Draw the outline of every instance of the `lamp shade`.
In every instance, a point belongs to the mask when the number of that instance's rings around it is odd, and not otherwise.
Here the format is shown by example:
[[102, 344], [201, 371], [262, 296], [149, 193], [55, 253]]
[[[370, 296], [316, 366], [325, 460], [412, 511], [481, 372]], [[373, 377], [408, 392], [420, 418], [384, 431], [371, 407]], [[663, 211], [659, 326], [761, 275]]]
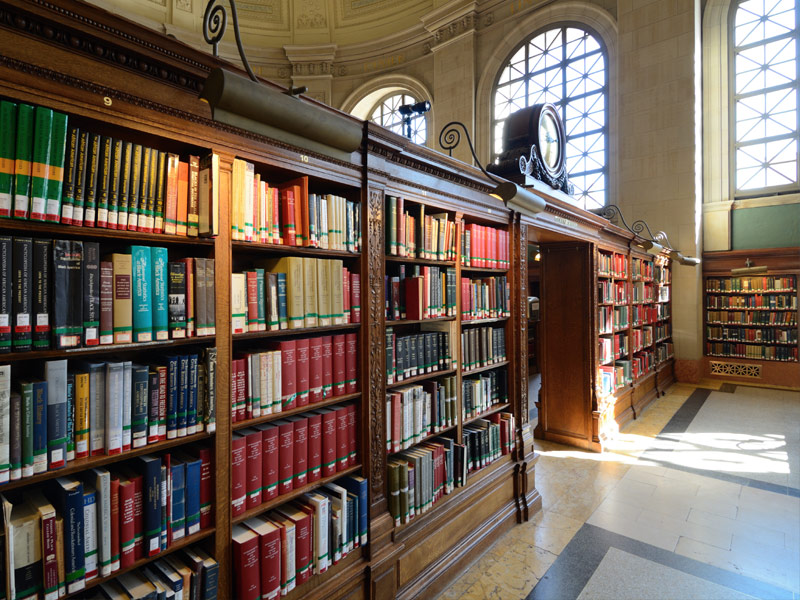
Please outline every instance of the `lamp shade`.
[[508, 208], [524, 215], [532, 217], [544, 210], [546, 206], [546, 201], [542, 198], [526, 189], [521, 187], [515, 183], [508, 181], [502, 181], [495, 189], [492, 195], [503, 200]]

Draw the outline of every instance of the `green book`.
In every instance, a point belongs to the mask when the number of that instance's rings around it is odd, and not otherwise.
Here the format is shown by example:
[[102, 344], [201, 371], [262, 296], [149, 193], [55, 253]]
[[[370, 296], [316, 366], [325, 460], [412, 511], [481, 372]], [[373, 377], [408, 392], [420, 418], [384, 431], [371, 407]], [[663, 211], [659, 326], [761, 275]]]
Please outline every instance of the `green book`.
[[52, 129], [50, 140], [49, 165], [46, 192], [46, 221], [51, 222], [59, 222], [61, 218], [61, 201], [63, 184], [67, 134], [68, 117], [65, 113], [53, 112]]
[[14, 185], [13, 214], [14, 218], [27, 218], [29, 213], [31, 178], [31, 166], [33, 146], [34, 106], [19, 103], [17, 112], [16, 147], [14, 177]]
[[73, 214], [71, 224], [78, 226], [83, 226], [84, 222], [85, 206], [85, 195], [87, 155], [88, 155], [89, 133], [85, 131], [80, 131], [78, 136], [77, 155], [75, 170], [75, 179], [73, 205]]
[[113, 139], [107, 136], [102, 136], [100, 143], [100, 148], [96, 189], [95, 195], [97, 200], [97, 227], [108, 228], [110, 179], [112, 166], [111, 164], [113, 149]]
[[156, 186], [153, 229], [155, 233], [163, 233], [164, 229], [164, 214], [166, 186], [167, 179], [166, 175], [167, 163], [167, 153], [158, 151], [158, 173]]
[[62, 223], [69, 225], [73, 224], [73, 212], [75, 200], [75, 190], [77, 171], [79, 146], [80, 142], [80, 130], [73, 126], [69, 128], [65, 153], [64, 176], [62, 190], [60, 219]]
[[85, 172], [84, 187], [84, 226], [95, 227], [97, 222], [98, 190], [98, 179], [101, 142], [102, 140], [99, 134], [91, 133], [88, 138], [87, 147]]
[[53, 110], [38, 106], [35, 109], [34, 141], [31, 168], [31, 203], [29, 216], [30, 220], [44, 221], [46, 212], [46, 193], [47, 189], [53, 115]]
[[17, 107], [15, 103], [0, 99], [0, 217], [7, 217], [11, 216], [13, 193], [15, 158], [15, 139], [17, 119]]

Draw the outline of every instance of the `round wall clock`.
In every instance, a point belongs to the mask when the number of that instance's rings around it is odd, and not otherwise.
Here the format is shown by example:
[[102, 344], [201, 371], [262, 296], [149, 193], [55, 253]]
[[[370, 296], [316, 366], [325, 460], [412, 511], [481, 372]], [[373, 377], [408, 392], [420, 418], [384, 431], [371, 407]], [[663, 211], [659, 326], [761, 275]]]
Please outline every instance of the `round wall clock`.
[[557, 178], [563, 173], [565, 166], [565, 138], [561, 120], [556, 108], [551, 104], [537, 105], [538, 110], [534, 109], [531, 123], [535, 138], [536, 152], [545, 171], [553, 178]]

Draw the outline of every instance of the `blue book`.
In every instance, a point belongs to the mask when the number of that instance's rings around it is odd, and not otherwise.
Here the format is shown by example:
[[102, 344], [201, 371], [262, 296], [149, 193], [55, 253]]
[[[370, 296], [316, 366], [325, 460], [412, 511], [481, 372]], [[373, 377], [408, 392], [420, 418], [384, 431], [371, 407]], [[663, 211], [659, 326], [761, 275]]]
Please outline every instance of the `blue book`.
[[185, 537], [185, 464], [173, 457], [171, 461], [171, 484], [172, 494], [171, 505], [170, 526], [172, 534], [171, 538], [173, 542]]
[[152, 278], [151, 255], [150, 247], [134, 245], [129, 248], [131, 256], [132, 274], [131, 287], [133, 326], [133, 342], [149, 342], [153, 340]]
[[200, 531], [200, 492], [201, 470], [201, 459], [181, 453], [178, 458], [183, 461], [185, 465], [185, 504], [186, 536], [191, 535]]
[[133, 364], [131, 369], [132, 399], [131, 429], [132, 435], [132, 447], [137, 448], [146, 446], [148, 438], [148, 421], [150, 404], [149, 389], [149, 368], [145, 365]]
[[168, 318], [168, 257], [167, 248], [161, 247], [151, 247], [152, 285], [152, 316], [154, 339], [160, 341], [169, 339]]
[[64, 521], [64, 560], [67, 594], [72, 594], [84, 589], [85, 585], [84, 520], [84, 510], [83, 487], [79, 480], [68, 477], [62, 477], [56, 479], [52, 488], [51, 500]]
[[358, 498], [357, 533], [360, 539], [360, 543], [363, 547], [367, 542], [368, 522], [368, 490], [367, 479], [359, 476], [345, 476], [336, 480], [336, 484], [347, 490]]
[[67, 438], [67, 359], [45, 362], [45, 378], [47, 382], [47, 425], [48, 469], [63, 468], [66, 464]]
[[187, 435], [188, 393], [189, 369], [189, 359], [188, 355], [182, 355], [178, 357], [179, 361], [178, 393], [177, 416], [177, 437], [183, 437]]
[[284, 329], [288, 328], [287, 297], [287, 292], [286, 273], [277, 273], [278, 306], [279, 328]]
[[193, 354], [188, 356], [188, 391], [187, 414], [187, 435], [191, 435], [197, 432], [198, 387], [198, 354]]
[[166, 432], [167, 439], [172, 439], [177, 437], [178, 419], [179, 374], [179, 356], [169, 356], [167, 359], [167, 383]]
[[33, 473], [35, 474], [47, 472], [48, 456], [48, 425], [47, 421], [48, 411], [48, 407], [47, 402], [48, 398], [47, 381], [33, 381], [33, 454], [34, 458]]
[[161, 461], [158, 457], [147, 455], [137, 458], [136, 465], [137, 472], [141, 472], [143, 476], [142, 483], [142, 508], [144, 541], [143, 550], [144, 556], [151, 557], [160, 552], [161, 546]]
[[161, 576], [162, 580], [174, 594], [175, 599], [183, 597], [183, 577], [173, 569], [174, 568], [161, 558], [153, 563], [153, 566], [156, 572]]

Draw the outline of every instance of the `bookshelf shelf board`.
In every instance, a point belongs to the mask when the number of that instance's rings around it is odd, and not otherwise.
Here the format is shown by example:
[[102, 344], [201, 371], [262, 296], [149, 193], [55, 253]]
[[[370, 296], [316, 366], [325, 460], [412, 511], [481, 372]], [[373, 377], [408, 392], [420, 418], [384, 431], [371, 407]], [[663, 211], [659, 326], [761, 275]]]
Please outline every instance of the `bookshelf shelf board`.
[[466, 326], [477, 325], [481, 325], [507, 321], [511, 317], [500, 317], [496, 318], [491, 318], [471, 320], [464, 320], [462, 319], [461, 323], [462, 327]]
[[626, 301], [620, 301], [618, 302], [614, 302], [613, 305], [616, 306], [627, 306], [630, 304]]
[[708, 325], [712, 325], [731, 326], [735, 327], [758, 328], [769, 327], [792, 328], [797, 328], [797, 323], [785, 324], [768, 324], [746, 323], [735, 323], [727, 322], [711, 321], [707, 321], [706, 324]]
[[628, 325], [624, 325], [626, 326], [621, 326], [614, 329], [615, 334], [616, 333], [621, 332], [628, 330], [630, 326]]
[[387, 456], [392, 456], [401, 452], [412, 449], [416, 446], [432, 439], [440, 436], [448, 432], [455, 430], [458, 427], [454, 425], [442, 428], [438, 432], [432, 433], [426, 436], [419, 441], [406, 448], [396, 451], [387, 451]]
[[305, 598], [317, 588], [327, 583], [330, 578], [337, 577], [342, 571], [352, 567], [358, 568], [359, 564], [365, 562], [361, 545], [352, 551], [345, 557], [340, 560], [337, 564], [329, 566], [325, 573], [312, 575], [308, 580], [290, 592], [285, 596], [280, 596], [281, 600], [296, 600]]
[[355, 473], [361, 469], [361, 465], [359, 464], [338, 472], [331, 476], [325, 477], [301, 487], [294, 489], [290, 492], [279, 496], [250, 509], [241, 514], [232, 518], [232, 524], [238, 524], [250, 518], [261, 514], [286, 503], [302, 495], [319, 487], [324, 484], [332, 482], [341, 477], [346, 475]]
[[114, 579], [127, 572], [147, 565], [149, 563], [181, 549], [210, 537], [215, 534], [215, 529], [212, 527], [186, 537], [175, 542], [169, 547], [153, 557], [144, 557], [135, 561], [132, 565], [120, 569], [105, 577], [97, 577], [87, 582], [84, 589], [65, 596], [67, 598], [81, 598], [85, 597], [85, 591]]
[[799, 309], [795, 308], [780, 308], [758, 307], [706, 307], [706, 311], [755, 311], [778, 312], [795, 312]]
[[655, 372], [655, 363], [651, 368], [647, 369], [644, 373], [640, 374], [638, 377], [634, 378], [634, 383], [638, 384], [639, 383], [640, 383], [646, 378], [650, 375], [654, 374]]
[[469, 418], [463, 420], [463, 425], [466, 425], [475, 421], [486, 417], [494, 413], [499, 412], [510, 407], [510, 403], [506, 402], [505, 403], [497, 404], [492, 406], [488, 409], [479, 414]]
[[707, 353], [706, 355], [711, 357], [728, 358], [736, 358], [741, 359], [763, 361], [770, 362], [774, 362], [795, 363], [799, 361], [796, 359], [776, 359], [757, 357], [750, 357], [742, 355], [734, 354], [723, 354]]
[[606, 301], [602, 302], [598, 302], [598, 306], [615, 306], [615, 303], [612, 301]]
[[240, 251], [258, 253], [302, 256], [324, 258], [351, 259], [356, 259], [361, 256], [361, 252], [352, 252], [341, 250], [333, 250], [308, 247], [293, 246], [276, 244], [264, 244], [252, 242], [238, 241], [232, 241], [231, 245], [234, 252]]
[[445, 261], [433, 259], [428, 259], [405, 256], [386, 255], [384, 258], [386, 262], [409, 264], [414, 264], [447, 267], [455, 267], [455, 261]]
[[345, 331], [352, 331], [360, 328], [360, 323], [349, 323], [351, 324], [335, 325], [321, 327], [317, 327], [290, 329], [285, 329], [273, 331], [260, 331], [234, 334], [232, 337], [233, 341], [238, 341], [278, 337], [283, 337], [301, 335], [312, 335], [317, 334], [322, 335], [328, 332], [336, 331], [340, 330]]
[[9, 482], [0, 486], [0, 492], [36, 484], [52, 479], [72, 474], [94, 468], [128, 460], [142, 455], [160, 452], [174, 447], [202, 441], [213, 438], [214, 433], [210, 433], [204, 432], [183, 437], [171, 439], [112, 455], [105, 455], [76, 459], [67, 463], [64, 468], [56, 469], [37, 474], [31, 477], [23, 478]]
[[425, 319], [415, 320], [404, 319], [398, 320], [385, 320], [386, 327], [395, 326], [410, 325], [434, 322], [453, 321], [457, 318], [454, 316], [447, 316], [445, 317], [438, 317]]
[[485, 273], [490, 273], [503, 274], [508, 272], [508, 268], [496, 268], [474, 267], [470, 267], [462, 266], [461, 269], [462, 272]]
[[661, 338], [660, 338], [655, 341], [656, 344], [661, 343], [671, 338], [671, 336], [666, 336]]
[[706, 338], [707, 341], [714, 342], [722, 342], [738, 344], [753, 345], [762, 345], [769, 346], [773, 345], [786, 346], [797, 346], [799, 342], [784, 342], [762, 341], [754, 341], [736, 340], [717, 338]]
[[215, 238], [181, 236], [149, 233], [93, 227], [85, 227], [37, 221], [0, 218], [0, 230], [18, 232], [22, 235], [30, 235], [35, 232], [37, 236], [51, 236], [55, 239], [84, 239], [111, 240], [116, 242], [127, 241], [133, 244], [147, 243], [151, 244], [199, 246], [213, 247]]
[[462, 370], [462, 375], [471, 375], [502, 367], [508, 365], [511, 361], [505, 360], [485, 366], [468, 370]]
[[280, 419], [319, 408], [325, 407], [357, 399], [361, 397], [361, 392], [358, 392], [331, 398], [325, 400], [284, 411], [261, 416], [243, 421], [232, 422], [230, 427], [234, 430], [240, 429]]
[[456, 370], [454, 369], [447, 370], [433, 372], [404, 379], [401, 381], [385, 385], [388, 390], [389, 389], [406, 385], [411, 384], [440, 376], [445, 376], [454, 374]]
[[608, 272], [600, 271], [598, 271], [597, 276], [603, 278], [613, 278], [612, 273]]
[[114, 352], [132, 352], [144, 350], [167, 349], [177, 346], [195, 345], [213, 343], [217, 337], [213, 335], [161, 341], [124, 344], [116, 344], [57, 350], [46, 350], [10, 353], [0, 355], [0, 362], [16, 362], [26, 360], [41, 360], [67, 358], [74, 355], [81, 356], [87, 356], [108, 354]]
[[787, 289], [783, 290], [753, 290], [733, 291], [711, 290], [706, 290], [706, 294], [715, 295], [754, 295], [777, 294], [785, 294], [796, 293], [797, 289]]

